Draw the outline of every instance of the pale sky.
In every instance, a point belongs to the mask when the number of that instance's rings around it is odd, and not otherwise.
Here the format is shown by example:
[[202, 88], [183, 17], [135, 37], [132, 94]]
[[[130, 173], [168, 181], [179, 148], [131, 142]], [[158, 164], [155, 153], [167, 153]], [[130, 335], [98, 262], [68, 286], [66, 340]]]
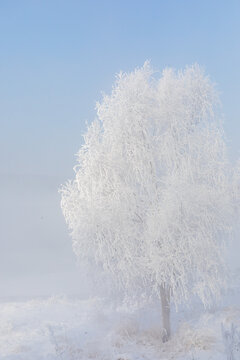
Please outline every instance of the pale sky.
[[[55, 0], [23, 1], [0, 1], [0, 118], [1, 126], [0, 139], [1, 149], [0, 154], [1, 168], [0, 173], [1, 195], [0, 214], [1, 218], [0, 259], [0, 269], [1, 277], [0, 296], [42, 294], [63, 291], [74, 291], [75, 283], [68, 280], [78, 277], [72, 253], [70, 239], [61, 213], [57, 191], [59, 185], [73, 176], [74, 155], [82, 143], [82, 133], [87, 129], [85, 124], [95, 117], [95, 102], [101, 98], [101, 92], [110, 92], [115, 74], [121, 70], [129, 72], [149, 59], [155, 68], [161, 70], [165, 67], [183, 68], [187, 64], [199, 63], [216, 84], [220, 94], [225, 121], [224, 125], [231, 157], [235, 159], [239, 157], [240, 143], [240, 114], [239, 105], [240, 83], [240, 0], [203, 0], [199, 1], [185, 0], [127, 0], [115, 1], [111, 0], [67, 1]], [[60, 279], [66, 275], [65, 282]]]

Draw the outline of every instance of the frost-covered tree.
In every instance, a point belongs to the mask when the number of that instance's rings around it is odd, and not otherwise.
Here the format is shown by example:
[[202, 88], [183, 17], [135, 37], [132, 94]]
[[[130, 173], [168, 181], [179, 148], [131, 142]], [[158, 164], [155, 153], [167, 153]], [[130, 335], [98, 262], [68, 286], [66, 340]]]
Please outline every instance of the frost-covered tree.
[[78, 163], [75, 168], [76, 178], [61, 188], [62, 199], [61, 206], [73, 240], [73, 248], [78, 257], [94, 261], [113, 276], [117, 286], [125, 292], [130, 289], [132, 293], [143, 294], [161, 299], [163, 326], [165, 330], [164, 341], [170, 337], [170, 302], [177, 304], [188, 301], [192, 295], [197, 295], [206, 306], [219, 295], [222, 288], [226, 284], [224, 259], [223, 254], [225, 238], [232, 229], [233, 207], [232, 172], [227, 160], [223, 133], [216, 107], [218, 100], [214, 87], [198, 65], [188, 67], [183, 71], [175, 72], [169, 68], [165, 70], [159, 79], [147, 62], [143, 67], [128, 74], [119, 74], [110, 96], [104, 96], [102, 102], [97, 104], [97, 118], [89, 127], [78, 155]]

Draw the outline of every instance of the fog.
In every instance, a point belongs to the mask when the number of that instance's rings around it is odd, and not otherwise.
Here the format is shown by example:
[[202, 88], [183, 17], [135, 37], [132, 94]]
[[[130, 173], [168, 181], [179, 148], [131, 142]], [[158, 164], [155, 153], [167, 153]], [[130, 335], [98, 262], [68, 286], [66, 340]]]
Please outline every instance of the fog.
[[83, 293], [83, 287], [79, 285], [79, 272], [74, 255], [72, 251], [70, 238], [60, 208], [60, 197], [57, 189], [63, 180], [56, 177], [39, 175], [1, 174], [0, 180], [1, 188], [1, 202], [0, 213], [1, 221], [0, 232], [1, 236], [0, 247], [0, 293], [1, 298], [43, 296], [49, 296], [59, 294], [79, 295]]
[[[0, 182], [1, 196], [0, 216], [1, 220], [0, 233], [1, 238], [0, 245], [0, 300], [25, 299], [36, 297], [42, 297], [55, 295], [86, 296], [91, 280], [81, 272], [72, 249], [70, 236], [60, 208], [60, 196], [57, 191], [63, 180], [59, 177], [39, 175], [1, 174]], [[237, 234], [228, 247], [227, 257], [230, 268], [235, 272], [239, 267], [239, 255], [240, 247]]]

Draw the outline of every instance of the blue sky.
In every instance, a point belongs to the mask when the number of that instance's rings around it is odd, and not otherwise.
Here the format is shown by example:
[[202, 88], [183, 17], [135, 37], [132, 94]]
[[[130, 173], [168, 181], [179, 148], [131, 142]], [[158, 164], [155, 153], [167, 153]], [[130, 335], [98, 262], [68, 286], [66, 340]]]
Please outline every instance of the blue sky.
[[82, 141], [81, 135], [85, 129], [85, 121], [91, 121], [94, 117], [95, 101], [101, 98], [101, 91], [109, 92], [114, 80], [114, 74], [120, 70], [129, 71], [142, 64], [146, 59], [150, 59], [154, 67], [160, 70], [167, 66], [181, 68], [188, 64], [198, 62], [218, 85], [221, 95], [226, 122], [225, 127], [230, 143], [231, 151], [238, 151], [239, 134], [240, 54], [240, 21], [240, 1], [204, 0], [199, 1], [185, 0], [154, 0], [108, 1], [104, 0], [66, 1], [57, 0], [19, 1], [0, 1], [0, 44], [1, 48], [0, 67], [0, 100], [1, 142], [3, 149], [0, 156], [2, 172], [58, 175], [63, 178], [71, 176], [74, 156]]
[[0, 0], [0, 121], [1, 125], [0, 140], [0, 181], [1, 197], [0, 216], [1, 220], [0, 235], [0, 293], [7, 296], [46, 294], [61, 291], [75, 291], [75, 285], [78, 278], [66, 226], [61, 213], [57, 191], [58, 185], [73, 177], [74, 156], [82, 142], [82, 134], [86, 129], [86, 121], [90, 122], [95, 116], [95, 102], [101, 98], [101, 92], [110, 92], [115, 74], [121, 70], [130, 71], [143, 64], [146, 59], [150, 59], [154, 68], [161, 70], [168, 65], [177, 69], [196, 62], [203, 66], [220, 91], [225, 117], [225, 126], [231, 157], [238, 158], [240, 148], [240, 112], [239, 107], [240, 85], [240, 0], [234, 0], [98, 0], [40, 0]]

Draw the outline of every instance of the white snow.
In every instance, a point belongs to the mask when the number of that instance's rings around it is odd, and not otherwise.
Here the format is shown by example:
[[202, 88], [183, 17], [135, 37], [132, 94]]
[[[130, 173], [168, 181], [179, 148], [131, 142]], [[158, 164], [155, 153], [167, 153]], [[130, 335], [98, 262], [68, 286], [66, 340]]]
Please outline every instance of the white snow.
[[[27, 301], [1, 302], [0, 311], [0, 360], [53, 360], [57, 359], [66, 360], [92, 359], [117, 360], [151, 360], [164, 359], [193, 360], [227, 360], [227, 351], [236, 351], [233, 360], [240, 359], [239, 353], [240, 349], [237, 330], [240, 323], [240, 307], [234, 306], [223, 306], [207, 312], [199, 307], [172, 313], [174, 332], [172, 339], [164, 345], [161, 341], [161, 330], [160, 307], [155, 306], [143, 308], [122, 306], [116, 307], [99, 298], [94, 298], [86, 300], [72, 299], [61, 296], [45, 299], [35, 299]], [[235, 339], [230, 335], [232, 323], [234, 325]]]

